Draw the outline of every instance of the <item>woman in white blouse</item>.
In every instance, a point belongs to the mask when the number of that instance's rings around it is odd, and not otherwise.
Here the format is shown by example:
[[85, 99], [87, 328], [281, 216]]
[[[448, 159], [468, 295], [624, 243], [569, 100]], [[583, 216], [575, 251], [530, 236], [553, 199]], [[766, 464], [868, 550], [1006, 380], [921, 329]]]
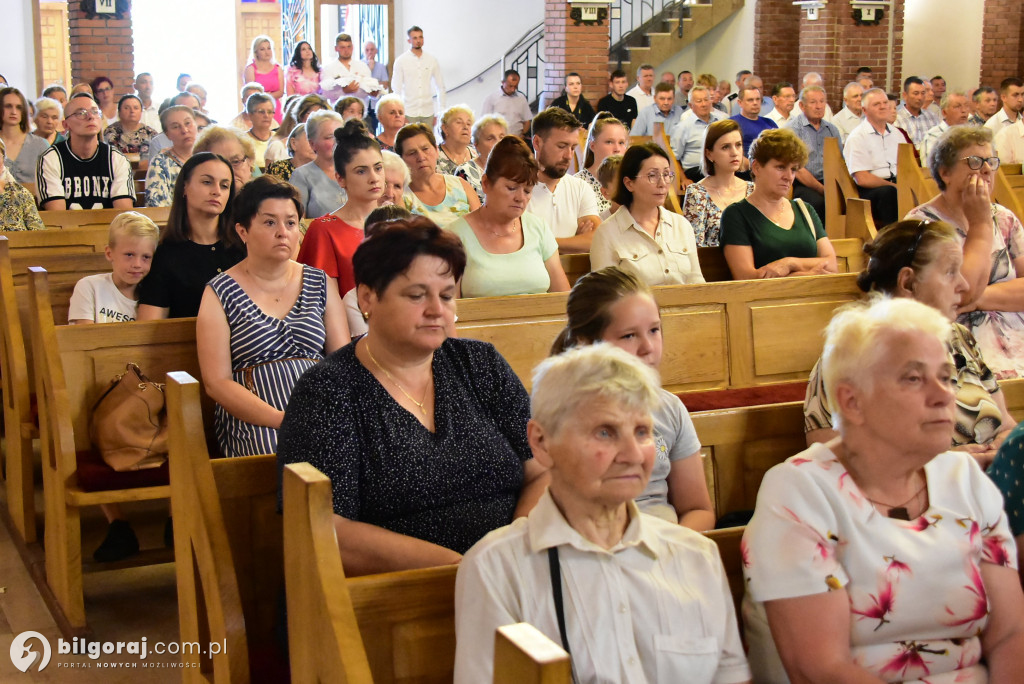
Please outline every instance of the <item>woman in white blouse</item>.
[[626, 151], [621, 162], [619, 178], [613, 201], [622, 206], [595, 231], [591, 249], [591, 268], [596, 270], [609, 266], [616, 266], [634, 273], [649, 286], [705, 283], [698, 260], [696, 241], [692, 226], [685, 218], [665, 209], [663, 205], [674, 181], [669, 158], [665, 151], [653, 143], [632, 146]]

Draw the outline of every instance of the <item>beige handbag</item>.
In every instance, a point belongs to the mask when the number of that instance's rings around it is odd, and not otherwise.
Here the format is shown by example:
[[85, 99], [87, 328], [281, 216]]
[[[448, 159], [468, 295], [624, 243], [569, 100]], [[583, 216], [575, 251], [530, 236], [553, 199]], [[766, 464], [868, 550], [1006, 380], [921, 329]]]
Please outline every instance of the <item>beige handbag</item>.
[[125, 372], [112, 380], [110, 386], [93, 406], [90, 422], [90, 439], [103, 459], [113, 470], [120, 472], [160, 467], [166, 462], [168, 450], [167, 421], [165, 406], [164, 385], [149, 380], [134, 363], [128, 363]]

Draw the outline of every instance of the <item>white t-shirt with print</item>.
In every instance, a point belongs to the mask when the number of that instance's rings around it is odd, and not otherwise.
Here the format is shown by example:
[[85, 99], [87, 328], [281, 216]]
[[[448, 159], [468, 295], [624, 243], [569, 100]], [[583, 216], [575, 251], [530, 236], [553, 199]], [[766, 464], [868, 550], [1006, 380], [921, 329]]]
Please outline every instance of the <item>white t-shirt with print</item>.
[[138, 302], [123, 295], [114, 284], [111, 272], [84, 277], [78, 281], [70, 299], [68, 316], [69, 321], [80, 320], [90, 320], [96, 323], [128, 322], [136, 321]]

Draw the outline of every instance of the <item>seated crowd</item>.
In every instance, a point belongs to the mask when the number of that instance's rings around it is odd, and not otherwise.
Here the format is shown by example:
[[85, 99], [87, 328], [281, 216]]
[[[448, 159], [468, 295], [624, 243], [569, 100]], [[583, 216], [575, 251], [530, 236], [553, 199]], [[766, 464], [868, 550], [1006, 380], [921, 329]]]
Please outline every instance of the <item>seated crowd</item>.
[[[1024, 377], [1023, 224], [992, 199], [996, 168], [1024, 160], [1024, 84], [1017, 78], [969, 93], [946, 90], [944, 79], [906, 78], [899, 108], [862, 70], [843, 90], [843, 109], [833, 115], [818, 73], [769, 88], [754, 73], [740, 72], [732, 97], [713, 75], [684, 72], [655, 84], [652, 66], [641, 65], [633, 90], [621, 70], [610, 74], [608, 93], [592, 106], [573, 72], [553, 105], [533, 115], [512, 69], [479, 113], [459, 104], [430, 116], [388, 88], [387, 72], [353, 58], [352, 38], [339, 34], [336, 61], [321, 66], [309, 43], [299, 43], [287, 69], [275, 61], [272, 40], [257, 37], [244, 75], [243, 110], [226, 126], [208, 118], [203, 86], [188, 83], [157, 107], [148, 73], [120, 96], [103, 76], [71, 95], [48, 89], [33, 107], [16, 87], [0, 87], [0, 231], [43, 230], [40, 210], [118, 208], [105, 253], [112, 272], [84, 278], [74, 289], [69, 324], [194, 317], [203, 389], [215, 403], [215, 441], [223, 458], [275, 453], [281, 465], [308, 461], [331, 479], [337, 544], [348, 576], [457, 564], [455, 682], [491, 681], [494, 628], [528, 620], [569, 652], [575, 681], [810, 682], [866, 681], [1012, 682], [1024, 650], [1024, 608], [1016, 542], [1024, 539], [1024, 500], [1015, 450], [1023, 438], [996, 380]], [[766, 474], [742, 546], [747, 599], [738, 617], [717, 546], [703, 535], [719, 522], [704, 476], [700, 441], [683, 401], [661, 387], [658, 369], [666, 346], [652, 286], [704, 284], [698, 248], [719, 248], [734, 280], [833, 274], [838, 262], [824, 222], [824, 139], [834, 138], [880, 229], [857, 284], [870, 296], [837, 312], [808, 385], [804, 411], [808, 448]], [[532, 396], [493, 345], [456, 336], [457, 299], [566, 292], [566, 325], [533, 375]], [[912, 141], [941, 192], [896, 222], [896, 149]], [[119, 507], [103, 507], [111, 528], [95, 559], [114, 562], [139, 552], [138, 542]], [[170, 208], [163, 228], [137, 212], [136, 174], [145, 175], [145, 206]], [[589, 253], [591, 271], [571, 284], [560, 256]]]

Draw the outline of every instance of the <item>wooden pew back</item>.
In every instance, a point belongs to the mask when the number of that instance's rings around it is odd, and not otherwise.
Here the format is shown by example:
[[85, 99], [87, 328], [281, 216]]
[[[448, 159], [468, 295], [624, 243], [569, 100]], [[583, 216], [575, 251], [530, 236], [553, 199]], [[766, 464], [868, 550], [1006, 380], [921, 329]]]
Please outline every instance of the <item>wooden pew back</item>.
[[65, 230], [52, 229], [48, 230], [15, 232], [4, 233], [10, 241], [10, 248], [13, 255], [28, 257], [45, 257], [57, 254], [102, 254], [108, 240], [109, 226], [71, 227]]
[[571, 680], [571, 665], [568, 653], [541, 632], [527, 622], [499, 627], [496, 631], [493, 684], [569, 684]]
[[916, 157], [913, 144], [901, 143], [898, 150], [897, 175], [897, 191], [898, 213], [901, 218], [914, 208], [930, 200], [939, 194], [939, 189], [927, 168], [922, 168]]
[[994, 197], [995, 201], [1011, 210], [1020, 219], [1024, 222], [1024, 177], [1019, 172], [1015, 174], [1008, 171], [1018, 170], [1020, 165], [1007, 165], [1017, 169], [1000, 167], [996, 173], [994, 191]]
[[[100, 228], [107, 229], [115, 216], [129, 210], [119, 209], [91, 209], [81, 210], [41, 211], [40, 216], [45, 227], [63, 230], [77, 228]], [[143, 207], [130, 209], [150, 217], [159, 226], [166, 225], [169, 215], [170, 207], [149, 208]]]
[[848, 235], [846, 223], [847, 209], [846, 202], [852, 198], [859, 198], [859, 192], [850, 174], [840, 151], [838, 139], [825, 137], [823, 150], [825, 211], [824, 226], [829, 237], [834, 240], [847, 237], [864, 237], [860, 235]]

